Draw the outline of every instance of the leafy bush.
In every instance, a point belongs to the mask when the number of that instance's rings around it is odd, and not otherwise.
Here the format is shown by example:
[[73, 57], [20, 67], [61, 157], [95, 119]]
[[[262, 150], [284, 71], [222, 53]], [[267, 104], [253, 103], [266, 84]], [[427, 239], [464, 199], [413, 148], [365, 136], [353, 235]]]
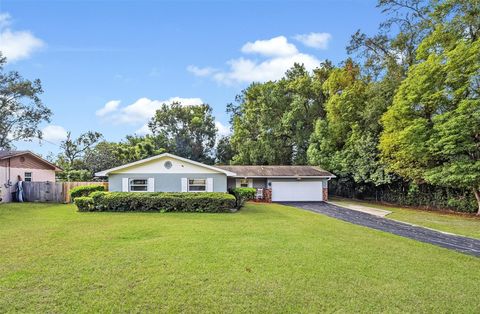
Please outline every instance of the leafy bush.
[[101, 185], [88, 185], [84, 186], [79, 186], [74, 188], [70, 190], [70, 196], [73, 202], [76, 199], [74, 198], [88, 196], [93, 192], [98, 191], [105, 191], [105, 187]]
[[77, 197], [74, 202], [78, 209], [78, 211], [83, 212], [91, 211], [94, 207], [94, 201], [92, 197]]
[[236, 208], [239, 209], [243, 206], [246, 201], [255, 198], [256, 190], [255, 188], [251, 188], [242, 187], [238, 188], [231, 189], [231, 193], [235, 196], [236, 202]]
[[223, 193], [166, 193], [162, 192], [154, 193], [109, 192], [93, 192], [89, 198], [92, 199], [93, 206], [83, 206], [82, 209], [88, 208], [91, 211], [100, 211], [123, 212], [132, 211], [151, 212], [208, 212], [212, 213], [225, 212], [231, 212], [235, 207], [235, 197], [229, 194]]

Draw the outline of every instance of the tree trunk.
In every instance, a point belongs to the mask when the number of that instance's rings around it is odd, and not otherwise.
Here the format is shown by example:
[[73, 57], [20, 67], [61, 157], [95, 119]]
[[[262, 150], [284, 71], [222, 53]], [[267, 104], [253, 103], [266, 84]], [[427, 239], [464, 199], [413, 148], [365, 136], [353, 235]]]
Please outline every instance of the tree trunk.
[[476, 198], [478, 206], [477, 214], [476, 215], [480, 216], [480, 191], [476, 188], [474, 188], [474, 194]]

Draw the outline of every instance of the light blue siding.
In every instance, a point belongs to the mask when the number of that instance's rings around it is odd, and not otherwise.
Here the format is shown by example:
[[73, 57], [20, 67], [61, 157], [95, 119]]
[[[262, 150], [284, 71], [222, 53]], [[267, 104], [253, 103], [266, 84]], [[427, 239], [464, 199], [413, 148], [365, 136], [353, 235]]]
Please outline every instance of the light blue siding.
[[110, 174], [108, 178], [109, 184], [109, 191], [118, 192], [122, 191], [122, 178], [137, 179], [142, 179], [155, 178], [155, 185], [154, 192], [182, 192], [181, 181], [182, 178], [195, 179], [202, 179], [213, 178], [213, 192], [227, 192], [227, 177], [224, 173], [212, 174], [200, 174], [195, 174]]

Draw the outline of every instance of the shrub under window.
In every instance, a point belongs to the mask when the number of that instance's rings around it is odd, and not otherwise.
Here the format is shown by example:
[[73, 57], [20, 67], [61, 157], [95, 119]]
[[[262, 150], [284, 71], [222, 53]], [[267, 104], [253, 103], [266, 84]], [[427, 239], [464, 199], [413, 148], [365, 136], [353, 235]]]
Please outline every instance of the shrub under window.
[[231, 194], [215, 192], [187, 193], [179, 192], [175, 193], [157, 192], [151, 193], [105, 192], [96, 192], [91, 194], [88, 200], [80, 199], [77, 205], [79, 211], [109, 211], [116, 212], [139, 211], [146, 212], [150, 211], [155, 212], [208, 212], [213, 213], [226, 212], [230, 212], [234, 210], [236, 203], [235, 197]]

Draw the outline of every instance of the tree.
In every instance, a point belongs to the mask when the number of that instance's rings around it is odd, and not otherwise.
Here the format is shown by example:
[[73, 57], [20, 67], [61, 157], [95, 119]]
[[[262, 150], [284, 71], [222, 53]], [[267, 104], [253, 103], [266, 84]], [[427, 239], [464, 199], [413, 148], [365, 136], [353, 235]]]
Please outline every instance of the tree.
[[311, 136], [308, 154], [310, 164], [319, 165], [333, 172], [341, 179], [345, 181], [352, 180], [356, 183], [380, 185], [390, 182], [390, 178], [386, 173], [384, 164], [379, 160], [377, 147], [380, 130], [379, 118], [385, 111], [390, 93], [388, 93], [389, 87], [383, 82], [370, 82], [367, 77], [362, 77], [359, 65], [348, 59], [343, 67], [332, 70], [329, 77], [323, 84], [324, 93], [329, 96], [326, 105], [326, 119], [318, 119], [315, 129]]
[[92, 176], [97, 172], [116, 167], [126, 163], [130, 162], [130, 160], [126, 161], [122, 154], [122, 149], [124, 145], [117, 143], [105, 141], [101, 141], [93, 147], [87, 150], [85, 153], [82, 163]]
[[0, 149], [8, 149], [12, 148], [12, 143], [19, 140], [29, 140], [42, 137], [42, 133], [39, 128], [39, 124], [44, 121], [49, 122], [52, 113], [42, 102], [39, 95], [43, 93], [40, 80], [37, 79], [33, 81], [24, 79], [17, 71], [5, 72], [4, 67], [7, 59], [0, 54]]
[[170, 105], [164, 104], [157, 110], [155, 115], [150, 121], [149, 126], [154, 138], [165, 140], [167, 147], [167, 151], [182, 157], [209, 164], [213, 163], [214, 159], [213, 151], [215, 144], [217, 130], [216, 129], [211, 107], [206, 104], [195, 106], [184, 106], [177, 102], [175, 102]]
[[230, 137], [228, 136], [222, 136], [219, 140], [216, 147], [216, 163], [227, 165], [231, 162], [235, 154], [235, 152], [232, 147], [230, 141]]
[[322, 85], [328, 76], [332, 66], [330, 62], [326, 62], [312, 74], [307, 71], [303, 65], [296, 64], [288, 70], [281, 80], [262, 83], [253, 83], [238, 96], [236, 105], [230, 104], [227, 111], [231, 114], [231, 122], [233, 126], [233, 133], [231, 137], [231, 143], [235, 151], [233, 162], [239, 164], [306, 164], [309, 139], [314, 127], [316, 119], [325, 116], [324, 104], [326, 97], [323, 92]]
[[477, 26], [468, 25], [470, 19], [466, 18], [479, 7], [461, 6], [466, 12], [454, 11], [453, 16], [444, 12], [446, 6], [439, 6], [439, 17], [446, 17], [420, 45], [417, 51], [419, 63], [411, 67], [406, 79], [402, 83], [394, 99], [392, 107], [387, 111], [382, 120], [385, 129], [382, 135], [380, 145], [383, 159], [392, 171], [412, 180], [453, 187], [468, 188], [472, 190], [477, 199], [480, 215], [480, 149], [479, 115], [480, 105], [479, 95], [480, 87], [480, 43]]
[[[67, 132], [67, 138], [61, 142], [60, 147], [62, 151], [59, 156], [57, 162], [64, 170], [64, 175], [69, 182], [71, 179], [68, 172], [75, 170], [85, 170], [86, 166], [83, 162], [83, 158], [86, 152], [94, 146], [102, 137], [101, 133], [90, 131], [87, 132], [82, 134], [76, 139], [72, 139], [71, 132]], [[79, 175], [83, 178], [85, 178], [84, 174]]]

